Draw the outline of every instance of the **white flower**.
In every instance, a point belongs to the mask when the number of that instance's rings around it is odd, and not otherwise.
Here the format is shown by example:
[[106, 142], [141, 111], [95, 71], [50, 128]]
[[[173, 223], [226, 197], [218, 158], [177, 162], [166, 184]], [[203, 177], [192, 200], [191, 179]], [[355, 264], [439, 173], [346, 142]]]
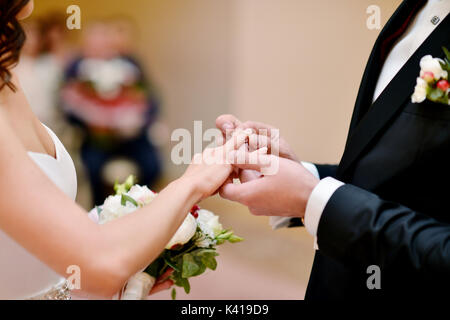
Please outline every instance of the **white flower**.
[[204, 238], [200, 238], [196, 241], [196, 245], [201, 248], [210, 248], [212, 246], [216, 245], [217, 241], [212, 239], [209, 237], [202, 237]]
[[422, 58], [420, 62], [421, 71], [420, 72], [420, 76], [423, 77], [425, 72], [429, 72], [433, 73], [435, 80], [440, 80], [438, 79], [445, 78], [445, 80], [448, 76], [448, 72], [442, 69], [440, 62], [444, 62], [442, 60], [437, 58], [433, 58], [431, 55], [427, 55]]
[[88, 214], [89, 219], [90, 219], [97, 224], [99, 223], [99, 215], [97, 209], [97, 207], [93, 208]]
[[153, 201], [156, 196], [158, 196], [153, 192], [146, 186], [135, 185], [129, 190], [130, 191], [126, 194], [135, 200], [141, 205], [146, 205]]
[[166, 246], [166, 249], [170, 249], [174, 246], [179, 244], [183, 245], [189, 241], [194, 236], [197, 229], [197, 223], [195, 218], [189, 213], [182, 224], [169, 242]]
[[204, 234], [212, 239], [213, 239], [223, 231], [223, 227], [221, 223], [219, 221], [219, 217], [215, 215], [211, 212], [207, 210], [201, 209], [197, 211], [198, 215], [197, 222], [199, 227]]
[[415, 103], [421, 103], [426, 99], [427, 93], [428, 83], [424, 80], [422, 78], [418, 77], [417, 79], [417, 83], [415, 87], [415, 90], [411, 98], [412, 102]]
[[109, 196], [105, 201], [102, 212], [100, 213], [99, 220], [99, 224], [104, 224], [124, 216], [133, 212], [139, 209], [134, 205], [127, 201], [124, 207], [121, 203], [122, 195], [116, 195], [114, 196]]

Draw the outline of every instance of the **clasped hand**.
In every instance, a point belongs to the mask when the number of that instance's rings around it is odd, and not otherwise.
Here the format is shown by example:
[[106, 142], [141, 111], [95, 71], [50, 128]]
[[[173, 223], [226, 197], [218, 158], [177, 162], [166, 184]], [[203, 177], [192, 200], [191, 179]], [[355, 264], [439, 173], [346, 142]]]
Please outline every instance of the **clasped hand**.
[[[252, 130], [248, 138], [248, 144], [243, 144], [236, 150], [231, 151], [228, 156], [231, 160], [234, 169], [220, 189], [220, 195], [226, 199], [238, 202], [248, 207], [254, 215], [296, 217], [303, 218], [308, 200], [319, 180], [302, 165], [288, 143], [278, 136], [271, 135], [273, 127], [258, 122], [241, 122], [232, 115], [223, 115], [218, 118], [216, 122], [217, 127], [223, 132], [224, 136], [228, 136], [236, 130]], [[265, 169], [269, 167], [275, 170], [265, 175]], [[234, 183], [236, 179], [240, 179], [240, 183]]]
[[199, 201], [219, 192], [223, 198], [243, 204], [255, 215], [295, 217], [304, 217], [308, 199], [319, 180], [302, 165], [295, 154], [287, 143], [277, 135], [271, 134], [273, 127], [261, 123], [253, 122], [242, 123], [232, 115], [223, 115], [217, 119], [216, 124], [223, 134], [225, 143], [219, 147], [206, 149], [202, 154], [195, 154], [191, 164], [182, 178], [187, 183], [193, 183], [197, 192]]

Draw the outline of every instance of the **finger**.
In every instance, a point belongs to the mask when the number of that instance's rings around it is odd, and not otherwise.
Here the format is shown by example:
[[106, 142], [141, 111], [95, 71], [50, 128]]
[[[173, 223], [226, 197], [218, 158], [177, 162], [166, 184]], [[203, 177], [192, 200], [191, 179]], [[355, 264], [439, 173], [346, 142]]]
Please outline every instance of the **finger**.
[[[264, 135], [266, 135], [270, 137], [272, 130], [276, 128], [273, 126], [259, 122], [251, 121], [246, 121], [240, 126], [246, 129], [249, 128], [254, 130], [258, 133]], [[267, 134], [264, 133], [268, 132], [267, 133]]]
[[267, 154], [267, 148], [265, 147], [260, 149], [253, 152], [249, 152], [233, 151], [229, 153], [229, 160], [232, 165], [240, 169], [246, 169], [251, 170], [260, 171], [264, 168], [271, 166], [272, 161], [275, 161], [274, 156]]
[[[242, 192], [246, 191], [246, 187], [243, 187], [243, 184], [236, 184], [232, 182], [228, 182], [228, 183], [223, 184], [219, 191], [220, 196], [225, 199], [232, 201], [241, 202], [241, 199], [244, 198], [244, 193]], [[246, 185], [246, 186], [252, 183], [250, 182], [244, 184]]]
[[162, 291], [170, 289], [174, 284], [175, 283], [171, 280], [168, 280], [161, 283], [159, 283], [153, 286], [154, 287], [150, 290], [149, 295], [152, 295]]
[[244, 145], [247, 140], [248, 136], [252, 133], [249, 131], [245, 131], [239, 130], [234, 133], [232, 137], [228, 140], [224, 146], [224, 150], [227, 154], [232, 151], [240, 148]]
[[263, 209], [252, 207], [253, 208], [249, 208], [249, 210], [253, 215], [258, 216], [271, 216], [270, 212], [265, 209]]
[[224, 133], [228, 131], [233, 130], [240, 126], [241, 125], [241, 121], [239, 121], [234, 115], [228, 114], [227, 114], [219, 116], [216, 120], [216, 127], [222, 131]]
[[241, 170], [240, 172], [239, 181], [240, 179], [241, 183], [245, 183], [250, 181], [255, 180], [261, 177], [262, 175], [260, 172], [252, 170]]
[[226, 184], [221, 187], [220, 192], [221, 197], [228, 200], [233, 201], [239, 202], [245, 205], [249, 205], [253, 203], [256, 196], [261, 193], [264, 189], [264, 177], [259, 179], [253, 180], [245, 183], [237, 184], [230, 183]]
[[252, 151], [265, 147], [270, 148], [270, 139], [268, 136], [255, 134], [251, 134], [249, 137], [249, 150]]

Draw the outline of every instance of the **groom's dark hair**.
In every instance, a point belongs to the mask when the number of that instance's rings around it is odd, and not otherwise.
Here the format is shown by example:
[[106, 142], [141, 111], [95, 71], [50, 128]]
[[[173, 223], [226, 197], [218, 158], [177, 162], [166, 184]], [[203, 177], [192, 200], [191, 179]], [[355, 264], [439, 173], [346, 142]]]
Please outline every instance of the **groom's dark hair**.
[[15, 66], [19, 59], [21, 50], [26, 38], [25, 34], [19, 22], [16, 17], [21, 10], [28, 4], [29, 0], [0, 0], [0, 90], [7, 86], [14, 91], [17, 90], [12, 82], [10, 68]]

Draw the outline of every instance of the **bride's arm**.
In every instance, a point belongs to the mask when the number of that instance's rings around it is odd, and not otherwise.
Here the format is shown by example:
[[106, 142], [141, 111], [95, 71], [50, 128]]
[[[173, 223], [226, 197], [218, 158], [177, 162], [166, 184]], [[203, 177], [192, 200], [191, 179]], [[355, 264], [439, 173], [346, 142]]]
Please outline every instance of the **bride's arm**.
[[230, 165], [191, 165], [184, 176], [168, 185], [151, 204], [131, 215], [101, 226], [90, 221], [85, 211], [62, 192], [44, 175], [29, 157], [7, 122], [0, 113], [0, 228], [29, 251], [60, 274], [66, 275], [67, 266], [76, 265], [81, 268], [81, 290], [94, 294], [109, 297], [119, 291], [130, 276], [142, 269], [158, 256], [184, 219], [186, 214], [193, 205], [219, 188], [232, 170]]

